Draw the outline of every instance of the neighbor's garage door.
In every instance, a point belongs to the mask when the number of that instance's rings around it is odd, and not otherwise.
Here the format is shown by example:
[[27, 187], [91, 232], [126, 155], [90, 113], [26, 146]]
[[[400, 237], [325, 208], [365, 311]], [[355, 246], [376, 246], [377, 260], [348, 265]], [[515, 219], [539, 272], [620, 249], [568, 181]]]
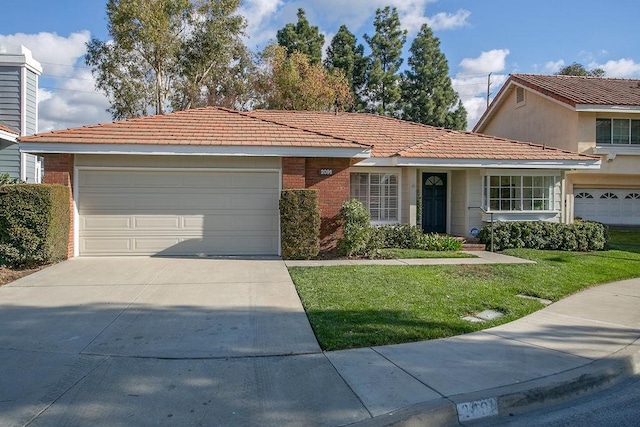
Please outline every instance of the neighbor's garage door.
[[592, 220], [613, 225], [640, 225], [640, 189], [582, 189], [576, 188], [574, 191], [574, 207], [575, 217]]
[[275, 171], [252, 171], [208, 170], [204, 171], [168, 170], [80, 170], [78, 178], [79, 242], [79, 255], [257, 255], [278, 253], [278, 221], [279, 173]]

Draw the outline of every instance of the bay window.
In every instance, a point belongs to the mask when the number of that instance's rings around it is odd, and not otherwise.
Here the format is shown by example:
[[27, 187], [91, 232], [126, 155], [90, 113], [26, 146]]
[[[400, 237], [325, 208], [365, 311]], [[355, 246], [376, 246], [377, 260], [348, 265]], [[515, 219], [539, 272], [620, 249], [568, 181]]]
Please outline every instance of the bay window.
[[483, 208], [488, 211], [559, 211], [556, 192], [556, 176], [500, 175], [486, 175], [483, 182]]
[[351, 173], [350, 180], [350, 197], [359, 201], [367, 208], [371, 216], [372, 222], [397, 222], [399, 219], [399, 174], [395, 173]]

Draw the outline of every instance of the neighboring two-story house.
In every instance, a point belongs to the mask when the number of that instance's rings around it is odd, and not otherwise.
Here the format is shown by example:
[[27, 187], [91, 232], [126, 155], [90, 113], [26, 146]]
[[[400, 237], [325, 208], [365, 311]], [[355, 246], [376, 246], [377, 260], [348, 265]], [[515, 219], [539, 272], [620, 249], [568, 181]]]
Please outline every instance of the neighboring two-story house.
[[6, 173], [12, 178], [31, 183], [40, 183], [42, 172], [42, 159], [34, 155], [20, 152], [16, 137], [38, 133], [38, 78], [42, 71], [42, 67], [32, 56], [30, 51], [23, 47], [16, 51], [12, 51], [0, 46], [0, 173]]
[[566, 172], [565, 191], [565, 220], [570, 221], [574, 218], [590, 219], [613, 225], [640, 225], [640, 79], [622, 79], [548, 75], [512, 74], [474, 128], [475, 132], [507, 138], [533, 142], [585, 154], [602, 156], [602, 163], [599, 170], [577, 170]]

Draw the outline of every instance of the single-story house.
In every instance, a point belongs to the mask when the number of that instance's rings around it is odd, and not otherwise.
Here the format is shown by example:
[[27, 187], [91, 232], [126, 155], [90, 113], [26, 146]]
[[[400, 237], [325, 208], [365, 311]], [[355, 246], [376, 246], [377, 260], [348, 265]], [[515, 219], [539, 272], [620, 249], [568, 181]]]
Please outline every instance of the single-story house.
[[580, 218], [598, 221], [612, 225], [640, 225], [640, 79], [603, 78], [555, 75], [511, 74], [490, 106], [475, 126], [474, 131], [491, 135], [538, 143], [584, 154], [599, 156], [602, 160], [601, 169], [569, 171], [566, 176], [566, 210], [570, 218]]
[[297, 111], [236, 111], [222, 108], [208, 107], [174, 113], [57, 131], [20, 138], [22, 150], [45, 157], [45, 182], [63, 184], [72, 188], [73, 224], [69, 244], [69, 256], [116, 255], [276, 255], [280, 253], [278, 200], [281, 190], [303, 188], [318, 189], [322, 221], [321, 246], [324, 251], [334, 248], [340, 233], [337, 216], [343, 202], [355, 197], [367, 207], [375, 224], [406, 223], [419, 225], [426, 231], [470, 237], [490, 219], [568, 221], [564, 209], [566, 172], [574, 170], [593, 170], [600, 167], [600, 158], [553, 148], [467, 132], [442, 129], [370, 114]]

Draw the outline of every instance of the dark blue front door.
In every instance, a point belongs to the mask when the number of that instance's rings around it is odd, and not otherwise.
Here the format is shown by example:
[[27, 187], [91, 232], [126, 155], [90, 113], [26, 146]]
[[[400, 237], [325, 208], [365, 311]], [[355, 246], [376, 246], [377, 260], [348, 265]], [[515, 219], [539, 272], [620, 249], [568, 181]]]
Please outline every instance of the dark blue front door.
[[422, 227], [424, 232], [439, 233], [446, 233], [446, 212], [447, 208], [446, 204], [447, 196], [447, 175], [436, 173], [422, 173]]

